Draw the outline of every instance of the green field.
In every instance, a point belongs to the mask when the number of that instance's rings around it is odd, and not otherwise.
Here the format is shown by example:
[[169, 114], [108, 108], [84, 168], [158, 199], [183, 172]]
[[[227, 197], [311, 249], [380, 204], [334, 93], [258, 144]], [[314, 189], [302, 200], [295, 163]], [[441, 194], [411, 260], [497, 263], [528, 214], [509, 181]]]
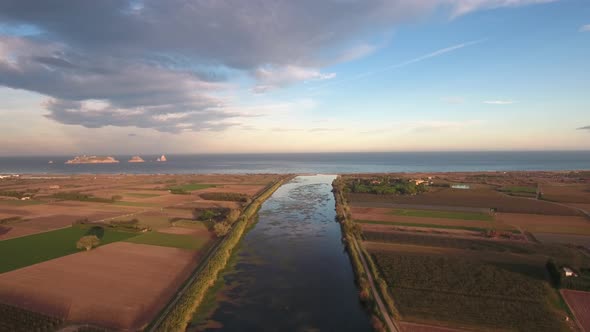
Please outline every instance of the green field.
[[45, 202], [37, 200], [6, 200], [2, 199], [1, 201], [0, 199], [0, 205], [18, 206], [22, 206], [35, 205], [44, 204]]
[[200, 190], [209, 188], [214, 187], [217, 185], [209, 184], [189, 183], [191, 184], [185, 184], [181, 185], [173, 186], [168, 189], [172, 190], [191, 191], [193, 191]]
[[470, 231], [483, 232], [487, 230], [487, 228], [476, 227], [464, 226], [442, 225], [432, 224], [416, 223], [404, 222], [391, 222], [385, 221], [363, 220], [354, 220], [358, 223], [369, 224], [377, 224], [397, 226], [416, 227], [426, 228], [441, 229], [467, 230]]
[[56, 258], [75, 253], [81, 251], [76, 248], [76, 243], [83, 235], [97, 235], [101, 240], [101, 245], [124, 240], [137, 235], [134, 233], [122, 232], [105, 229], [98, 231], [94, 228], [79, 226], [73, 226], [68, 228], [12, 239], [0, 241], [0, 273], [6, 272]]
[[455, 219], [468, 220], [491, 221], [494, 219], [490, 214], [474, 212], [450, 211], [444, 211], [422, 210], [400, 209], [394, 209], [392, 214], [400, 216], [416, 217], [435, 218]]
[[499, 189], [499, 191], [510, 193], [523, 193], [536, 194], [537, 190], [535, 187], [521, 186], [507, 186]]
[[178, 248], [184, 249], [197, 250], [201, 249], [208, 242], [208, 238], [202, 237], [197, 237], [190, 235], [171, 234], [152, 231], [133, 238], [128, 239], [127, 242], [132, 242], [132, 243], [153, 245]]
[[149, 198], [161, 196], [159, 194], [141, 193], [125, 193], [124, 196], [127, 196], [139, 198]]
[[564, 312], [557, 312], [558, 308], [554, 303], [558, 303], [557, 294], [551, 289], [546, 281], [533, 278], [523, 274], [510, 271], [491, 264], [484, 264], [453, 257], [414, 255], [391, 253], [376, 253], [373, 257], [391, 289], [398, 309], [404, 320], [423, 322], [435, 321], [460, 327], [476, 326], [491, 329], [506, 329], [524, 331], [567, 331], [567, 326], [562, 323]]

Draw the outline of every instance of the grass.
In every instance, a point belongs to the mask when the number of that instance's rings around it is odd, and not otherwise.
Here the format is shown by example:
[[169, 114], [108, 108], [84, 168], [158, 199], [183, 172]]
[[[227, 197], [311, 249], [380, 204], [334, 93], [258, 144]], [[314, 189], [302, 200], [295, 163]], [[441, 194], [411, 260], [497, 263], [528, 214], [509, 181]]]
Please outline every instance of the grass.
[[474, 212], [450, 211], [444, 211], [422, 210], [400, 209], [395, 209], [392, 214], [400, 216], [417, 217], [436, 218], [455, 219], [468, 220], [491, 221], [494, 219], [490, 214]]
[[141, 193], [125, 193], [124, 196], [127, 196], [139, 198], [149, 198], [161, 196], [159, 194]]
[[537, 190], [535, 187], [521, 186], [507, 186], [499, 189], [499, 191], [510, 193], [523, 193], [536, 194]]
[[0, 200], [0, 205], [20, 206], [22, 206], [35, 205], [44, 204], [45, 202], [38, 200]]
[[417, 227], [423, 228], [444, 229], [466, 230], [470, 231], [483, 232], [487, 230], [487, 228], [476, 227], [464, 226], [440, 225], [434, 224], [414, 223], [408, 222], [391, 222], [385, 221], [363, 220], [355, 220], [355, 222], [366, 224], [377, 224], [398, 226]]
[[153, 231], [153, 232], [146, 233], [136, 237], [128, 239], [127, 242], [132, 242], [132, 243], [153, 245], [178, 248], [184, 249], [197, 250], [201, 249], [208, 242], [208, 238], [202, 237], [197, 237], [190, 235], [173, 234], [163, 233]]
[[114, 205], [123, 206], [127, 206], [146, 207], [153, 207], [155, 203], [138, 202], [120, 201], [116, 201], [112, 203]]
[[101, 240], [100, 246], [110, 243], [125, 240], [136, 235], [135, 233], [121, 232], [105, 229], [98, 233], [90, 227], [86, 226], [73, 226], [68, 228], [11, 239], [0, 241], [0, 273], [6, 272], [38, 263], [75, 253], [80, 251], [76, 247], [76, 243], [82, 236], [91, 234], [98, 235]]
[[205, 189], [213, 187], [217, 185], [209, 184], [189, 183], [191, 184], [186, 184], [174, 186], [170, 187], [169, 190], [189, 191], [193, 191]]

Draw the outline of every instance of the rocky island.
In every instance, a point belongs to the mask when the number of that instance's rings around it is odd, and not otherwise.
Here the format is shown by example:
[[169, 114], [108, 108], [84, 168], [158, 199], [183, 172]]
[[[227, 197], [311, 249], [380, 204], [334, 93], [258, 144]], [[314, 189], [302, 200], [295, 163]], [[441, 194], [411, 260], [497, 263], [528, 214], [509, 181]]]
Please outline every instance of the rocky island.
[[130, 163], [142, 163], [146, 161], [139, 156], [134, 156], [129, 160], [127, 161]]
[[72, 159], [65, 162], [65, 164], [98, 164], [115, 163], [119, 163], [119, 161], [114, 158], [110, 156], [89, 156], [83, 155], [85, 156], [77, 156]]

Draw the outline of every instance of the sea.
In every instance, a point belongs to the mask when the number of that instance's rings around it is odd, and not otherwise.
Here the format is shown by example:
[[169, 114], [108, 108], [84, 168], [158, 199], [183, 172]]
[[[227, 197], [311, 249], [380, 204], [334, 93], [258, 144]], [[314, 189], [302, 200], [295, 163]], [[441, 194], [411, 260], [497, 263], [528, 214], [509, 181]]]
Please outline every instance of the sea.
[[166, 155], [168, 162], [156, 162], [158, 155], [141, 155], [146, 163], [128, 163], [130, 155], [113, 156], [121, 163], [113, 164], [64, 164], [74, 156], [50, 156], [0, 157], [0, 174], [195, 174], [212, 173], [235, 174], [268, 173], [325, 174], [360, 173], [405, 172], [495, 171], [542, 170], [552, 171], [565, 170], [590, 170], [590, 151], [511, 151], [509, 152], [399, 152], [377, 153], [293, 153], [255, 154], [216, 154]]

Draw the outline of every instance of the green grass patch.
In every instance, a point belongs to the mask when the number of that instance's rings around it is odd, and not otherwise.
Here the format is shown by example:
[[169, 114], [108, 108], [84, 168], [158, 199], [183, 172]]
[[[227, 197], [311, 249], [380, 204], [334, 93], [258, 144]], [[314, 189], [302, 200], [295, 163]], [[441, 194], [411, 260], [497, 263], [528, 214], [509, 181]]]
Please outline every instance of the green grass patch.
[[472, 212], [454, 211], [445, 211], [423, 210], [399, 209], [395, 209], [392, 213], [393, 215], [413, 217], [438, 218], [468, 220], [489, 221], [493, 221], [493, 216], [485, 213]]
[[442, 225], [432, 224], [419, 223], [399, 222], [378, 221], [370, 220], [354, 220], [358, 223], [369, 224], [377, 224], [398, 226], [415, 227], [441, 229], [467, 230], [472, 231], [483, 232], [487, 230], [487, 228], [476, 227], [464, 226]]
[[171, 234], [152, 231], [127, 240], [129, 242], [140, 244], [144, 244], [178, 248], [184, 249], [197, 250], [201, 249], [208, 241], [208, 239], [204, 237], [196, 237], [191, 235]]
[[506, 186], [501, 188], [500, 187], [499, 191], [509, 193], [521, 193], [536, 194], [537, 190], [536, 187], [522, 186]]
[[155, 203], [139, 202], [120, 201], [116, 201], [112, 203], [114, 205], [123, 206], [127, 206], [146, 207], [153, 207]]
[[75, 253], [81, 251], [76, 248], [76, 243], [82, 236], [89, 235], [97, 235], [101, 241], [100, 245], [125, 240], [136, 235], [133, 233], [115, 231], [98, 227], [94, 227], [87, 225], [81, 225], [67, 228], [8, 240], [0, 241], [0, 273], [6, 272], [38, 263]]
[[128, 196], [138, 198], [149, 198], [161, 196], [159, 194], [141, 193], [125, 193], [124, 196]]
[[20, 206], [24, 206], [35, 205], [44, 204], [45, 202], [38, 200], [0, 200], [0, 205]]
[[205, 189], [213, 187], [217, 186], [216, 185], [210, 184], [191, 183], [169, 187], [169, 190], [189, 191], [193, 191]]

